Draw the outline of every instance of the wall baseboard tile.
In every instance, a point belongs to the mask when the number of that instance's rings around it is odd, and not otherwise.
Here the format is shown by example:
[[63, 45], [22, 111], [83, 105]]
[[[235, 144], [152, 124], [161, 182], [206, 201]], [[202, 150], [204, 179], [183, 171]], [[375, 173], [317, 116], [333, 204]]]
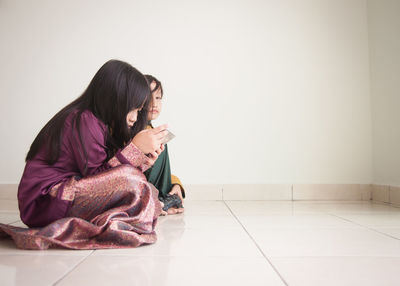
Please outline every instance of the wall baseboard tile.
[[400, 206], [400, 187], [392, 186], [390, 186], [389, 189], [389, 202], [395, 206]]
[[362, 195], [362, 200], [364, 201], [368, 201], [372, 200], [372, 184], [360, 184], [361, 191]]
[[367, 184], [293, 184], [293, 200], [317, 200], [325, 201], [329, 200], [340, 201], [367, 200], [371, 200], [371, 185]]
[[286, 200], [292, 200], [292, 184], [228, 184], [222, 185], [223, 191], [223, 200]]
[[0, 199], [15, 200], [17, 200], [17, 196], [18, 184], [0, 184]]
[[192, 185], [184, 185], [186, 197], [185, 200], [191, 200], [189, 201], [196, 200], [223, 200], [222, 191], [222, 185], [214, 184], [194, 184]]
[[388, 203], [390, 202], [390, 187], [385, 185], [377, 185], [373, 184], [372, 187], [372, 200], [374, 201]]
[[[265, 200], [269, 201], [280, 200], [290, 201], [295, 200], [321, 200], [325, 201], [330, 200], [340, 201], [353, 200], [371, 200], [388, 203], [389, 201], [396, 205], [400, 205], [400, 187], [392, 187], [379, 185], [359, 184], [264, 184], [190, 184], [185, 186], [186, 196], [186, 200]], [[17, 200], [17, 184], [0, 184], [0, 199]]]

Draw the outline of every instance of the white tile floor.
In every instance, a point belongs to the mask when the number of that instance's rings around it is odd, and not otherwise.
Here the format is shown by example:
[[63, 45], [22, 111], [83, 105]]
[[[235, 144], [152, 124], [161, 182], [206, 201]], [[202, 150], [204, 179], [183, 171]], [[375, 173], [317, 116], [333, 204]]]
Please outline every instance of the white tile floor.
[[[358, 285], [400, 285], [399, 271], [400, 267], [400, 208], [369, 202], [302, 202], [280, 201], [186, 201], [184, 214], [160, 218], [157, 226], [158, 240], [156, 244], [133, 249], [84, 251], [57, 250], [41, 251], [18, 251], [10, 240], [0, 240], [0, 285], [175, 285], [230, 285]], [[15, 202], [4, 200], [0, 202], [0, 222], [21, 225]]]

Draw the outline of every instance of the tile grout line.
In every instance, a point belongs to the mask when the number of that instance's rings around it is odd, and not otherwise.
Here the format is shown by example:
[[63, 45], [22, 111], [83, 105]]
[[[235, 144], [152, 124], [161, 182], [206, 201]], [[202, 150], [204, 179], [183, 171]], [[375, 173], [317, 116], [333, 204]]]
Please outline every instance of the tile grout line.
[[294, 201], [293, 192], [293, 183], [291, 186], [291, 201]]
[[90, 256], [94, 253], [95, 250], [93, 250], [90, 254], [82, 258], [83, 259], [79, 261], [71, 270], [66, 273], [60, 278], [55, 282], [52, 285], [54, 286], [58, 284], [72, 272], [80, 265]]
[[250, 234], [241, 222], [233, 212], [229, 206], [227, 205], [226, 201], [223, 201], [226, 206], [234, 217], [242, 227], [247, 234], [250, 238], [261, 253], [266, 260], [276, 273], [285, 285], [287, 286], [289, 285], [282, 276], [276, 268], [268, 258], [262, 250], [255, 240]]
[[371, 227], [366, 226], [350, 220], [335, 214], [329, 213], [329, 215], [331, 215], [343, 220], [346, 221], [350, 222], [356, 225], [360, 226], [364, 228], [375, 232], [391, 238], [398, 240], [400, 240], [399, 238], [395, 237], [385, 233], [379, 231]]

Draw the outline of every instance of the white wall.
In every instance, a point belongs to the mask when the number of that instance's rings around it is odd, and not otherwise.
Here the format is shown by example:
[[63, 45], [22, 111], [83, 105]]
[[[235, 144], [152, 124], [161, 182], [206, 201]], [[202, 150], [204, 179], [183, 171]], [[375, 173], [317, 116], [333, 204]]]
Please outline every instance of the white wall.
[[400, 185], [400, 53], [400, 1], [396, 0], [377, 0], [373, 1], [368, 1], [368, 19], [370, 35], [369, 39], [371, 71], [371, 85], [373, 124], [373, 157], [374, 175], [373, 182], [377, 184]]
[[164, 112], [158, 123], [167, 122], [177, 137], [169, 145], [173, 171], [186, 183], [371, 183], [372, 173], [371, 110], [369, 90], [369, 76], [367, 10], [366, 0], [316, 0], [158, 1], [43, 1], [1, 0], [0, 5], [0, 131], [2, 135], [0, 143], [0, 183], [17, 183], [24, 168], [24, 157], [32, 141], [42, 126], [61, 108], [81, 94], [98, 68], [111, 57], [126, 60], [143, 72], [154, 74], [163, 82], [165, 89]]

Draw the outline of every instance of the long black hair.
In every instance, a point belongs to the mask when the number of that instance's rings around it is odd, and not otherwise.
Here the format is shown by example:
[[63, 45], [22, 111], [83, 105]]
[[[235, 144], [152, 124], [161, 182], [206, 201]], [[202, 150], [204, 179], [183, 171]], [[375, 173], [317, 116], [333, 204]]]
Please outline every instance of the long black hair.
[[[56, 114], [41, 130], [33, 142], [26, 157], [26, 161], [32, 160], [39, 151], [44, 147], [46, 151], [45, 161], [51, 165], [58, 161], [59, 156], [64, 124], [65, 120], [73, 111], [77, 113], [74, 115], [72, 127], [77, 129], [87, 165], [87, 153], [82, 141], [80, 129], [80, 118], [83, 111], [89, 110], [108, 127], [108, 132], [106, 141], [107, 153], [109, 158], [113, 156], [118, 149], [123, 147], [130, 139], [140, 131], [144, 129], [147, 123], [147, 115], [151, 94], [150, 88], [144, 75], [126, 62], [115, 60], [110, 60], [103, 65], [94, 76], [89, 85], [83, 94]], [[137, 120], [132, 128], [129, 128], [126, 121], [127, 115], [132, 109], [143, 108], [138, 114]]]
[[[161, 94], [161, 99], [163, 96], [163, 88], [161, 82], [155, 77], [152, 75], [146, 74], [144, 75], [147, 81], [150, 88], [151, 88], [151, 85], [154, 81], [155, 85], [151, 90], [152, 95], [155, 92], [159, 89]], [[147, 123], [149, 125], [153, 128], [151, 120], [148, 120]], [[153, 99], [153, 98], [151, 95], [151, 98], [150, 103]]]
[[161, 95], [162, 98], [163, 96], [163, 88], [161, 82], [155, 77], [151, 75], [147, 74], [145, 74], [145, 77], [148, 82], [149, 86], [154, 82], [156, 84], [154, 88], [151, 91], [152, 93], [160, 89]]

